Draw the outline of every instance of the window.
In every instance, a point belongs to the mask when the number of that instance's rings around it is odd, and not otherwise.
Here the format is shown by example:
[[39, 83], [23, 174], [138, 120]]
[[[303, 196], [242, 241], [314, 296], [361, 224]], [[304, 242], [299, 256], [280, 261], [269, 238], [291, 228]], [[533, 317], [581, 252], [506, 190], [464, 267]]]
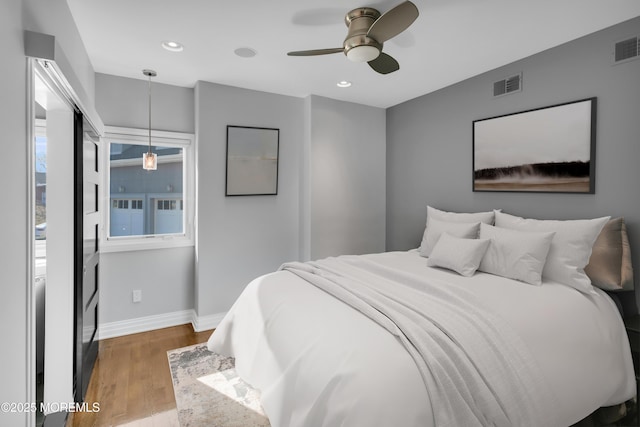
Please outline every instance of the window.
[[46, 258], [46, 194], [47, 149], [46, 126], [46, 120], [42, 119], [36, 119], [35, 122], [35, 235], [36, 243], [35, 248], [36, 258]]
[[151, 150], [158, 155], [158, 168], [154, 172], [142, 169], [142, 155], [149, 150], [148, 134], [146, 130], [107, 127], [105, 139], [106, 183], [106, 196], [105, 233], [103, 252], [193, 245], [194, 182], [193, 153], [193, 135], [169, 132], [152, 131]]

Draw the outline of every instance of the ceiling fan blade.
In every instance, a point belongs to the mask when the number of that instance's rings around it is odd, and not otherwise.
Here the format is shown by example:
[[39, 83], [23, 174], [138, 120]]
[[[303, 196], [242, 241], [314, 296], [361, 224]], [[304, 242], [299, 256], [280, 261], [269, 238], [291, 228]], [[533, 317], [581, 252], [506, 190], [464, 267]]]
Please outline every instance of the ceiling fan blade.
[[310, 56], [330, 54], [343, 52], [345, 48], [340, 48], [320, 49], [312, 50], [298, 51], [288, 52], [287, 55], [290, 56]]
[[399, 70], [399, 63], [395, 59], [390, 56], [386, 54], [381, 52], [379, 56], [375, 59], [368, 62], [368, 63], [372, 69], [381, 74], [388, 74]]
[[410, 1], [406, 1], [388, 11], [378, 18], [371, 26], [368, 31], [367, 36], [381, 43], [382, 43], [394, 37], [405, 30], [417, 19], [419, 12], [416, 6]]

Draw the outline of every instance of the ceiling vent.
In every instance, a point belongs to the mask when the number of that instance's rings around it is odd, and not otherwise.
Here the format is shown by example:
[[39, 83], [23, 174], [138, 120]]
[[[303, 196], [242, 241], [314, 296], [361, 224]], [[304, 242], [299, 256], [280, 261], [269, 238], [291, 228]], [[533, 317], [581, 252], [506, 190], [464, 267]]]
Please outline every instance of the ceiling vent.
[[640, 56], [640, 37], [633, 37], [628, 39], [620, 41], [615, 44], [615, 56], [614, 63], [618, 63], [629, 60], [636, 59]]
[[516, 92], [520, 92], [522, 89], [522, 73], [515, 75], [498, 81], [493, 84], [493, 96], [495, 97], [504, 95]]

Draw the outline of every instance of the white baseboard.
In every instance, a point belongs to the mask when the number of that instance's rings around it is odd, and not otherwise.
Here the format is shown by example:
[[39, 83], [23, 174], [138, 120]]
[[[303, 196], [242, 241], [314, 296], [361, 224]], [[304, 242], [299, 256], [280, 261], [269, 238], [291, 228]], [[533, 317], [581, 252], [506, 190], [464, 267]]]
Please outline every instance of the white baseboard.
[[193, 310], [193, 315], [192, 324], [195, 331], [199, 332], [216, 328], [226, 314], [226, 312], [213, 314], [212, 315], [198, 316], [196, 314]]
[[221, 313], [204, 316], [197, 316], [194, 310], [190, 309], [168, 313], [118, 321], [100, 324], [98, 330], [98, 339], [105, 339], [170, 327], [190, 323], [192, 324], [194, 331], [199, 332], [215, 328], [223, 318], [226, 313]]
[[191, 323], [193, 318], [193, 310], [185, 310], [168, 313], [137, 318], [99, 324], [98, 339], [105, 339], [169, 327], [189, 323]]

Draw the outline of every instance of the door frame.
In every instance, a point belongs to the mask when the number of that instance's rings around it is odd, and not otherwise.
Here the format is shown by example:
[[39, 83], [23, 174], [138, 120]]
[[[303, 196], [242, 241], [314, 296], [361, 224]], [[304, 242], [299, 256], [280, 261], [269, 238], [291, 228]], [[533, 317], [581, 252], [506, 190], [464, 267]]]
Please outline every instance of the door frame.
[[[42, 59], [32, 56], [27, 52], [26, 76], [27, 118], [26, 122], [27, 166], [27, 206], [28, 212], [26, 236], [27, 240], [27, 255], [29, 260], [26, 277], [27, 297], [26, 313], [27, 317], [26, 350], [27, 362], [26, 389], [28, 402], [36, 402], [36, 305], [34, 288], [36, 247], [35, 240], [35, 143], [36, 112], [35, 103], [36, 96], [35, 83], [36, 73], [45, 79], [52, 90], [56, 92], [64, 102], [68, 103], [73, 111], [81, 111], [86, 115], [84, 121], [96, 135], [101, 136], [104, 132], [104, 125], [91, 104], [88, 110], [54, 60]], [[35, 412], [30, 411], [25, 414], [27, 426], [34, 426], [36, 422]], [[73, 390], [64, 391], [73, 398]], [[69, 378], [69, 384], [73, 384], [73, 378]], [[68, 373], [72, 375], [72, 367]], [[53, 397], [57, 401], [64, 401]]]

